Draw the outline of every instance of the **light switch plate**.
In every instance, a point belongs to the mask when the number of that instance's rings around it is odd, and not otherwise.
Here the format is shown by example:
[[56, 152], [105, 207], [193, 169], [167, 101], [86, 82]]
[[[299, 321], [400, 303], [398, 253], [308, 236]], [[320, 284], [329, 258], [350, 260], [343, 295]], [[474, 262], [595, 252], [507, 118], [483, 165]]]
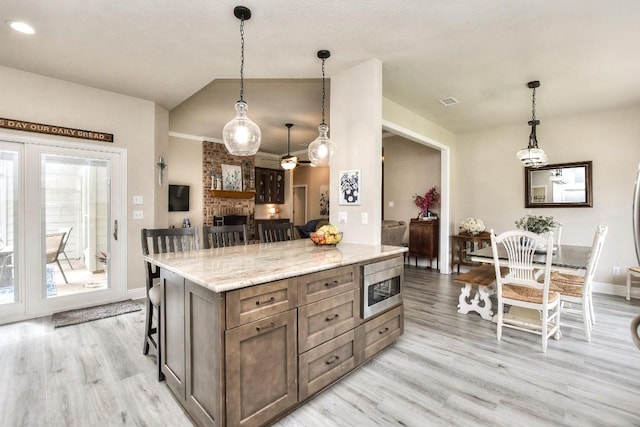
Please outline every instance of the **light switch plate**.
[[133, 199], [132, 201], [134, 205], [142, 205], [143, 203], [143, 196], [133, 196], [132, 199]]
[[368, 213], [366, 212], [362, 212], [361, 215], [361, 223], [364, 224], [368, 224]]
[[341, 211], [339, 212], [338, 213], [338, 222], [341, 223], [347, 223], [348, 217], [347, 212]]
[[137, 210], [133, 211], [133, 219], [143, 219], [143, 211], [141, 210]]

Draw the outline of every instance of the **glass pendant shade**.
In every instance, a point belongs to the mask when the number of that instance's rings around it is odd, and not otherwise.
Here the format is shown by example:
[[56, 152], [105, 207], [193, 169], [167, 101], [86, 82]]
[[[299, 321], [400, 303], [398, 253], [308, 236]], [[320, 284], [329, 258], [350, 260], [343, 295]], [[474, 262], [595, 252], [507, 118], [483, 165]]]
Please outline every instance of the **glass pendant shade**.
[[228, 122], [223, 129], [223, 141], [229, 153], [236, 156], [251, 156], [256, 154], [260, 146], [261, 140], [261, 129], [251, 120], [247, 116], [248, 105], [243, 101], [239, 101], [235, 104], [236, 114], [235, 118]]
[[281, 167], [286, 170], [290, 170], [295, 168], [296, 167], [298, 162], [298, 158], [295, 156], [288, 155], [290, 156], [284, 156], [281, 161]]
[[312, 166], [329, 166], [329, 161], [334, 154], [335, 148], [334, 142], [330, 140], [327, 134], [329, 130], [328, 126], [326, 124], [322, 124], [318, 127], [319, 135], [308, 147], [308, 156]]
[[529, 138], [529, 143], [527, 148], [522, 149], [517, 152], [517, 158], [522, 162], [525, 167], [538, 167], [548, 165], [548, 159], [546, 153], [541, 149], [538, 146], [536, 134], [536, 126], [539, 124], [539, 120], [533, 120], [528, 123], [532, 128]]

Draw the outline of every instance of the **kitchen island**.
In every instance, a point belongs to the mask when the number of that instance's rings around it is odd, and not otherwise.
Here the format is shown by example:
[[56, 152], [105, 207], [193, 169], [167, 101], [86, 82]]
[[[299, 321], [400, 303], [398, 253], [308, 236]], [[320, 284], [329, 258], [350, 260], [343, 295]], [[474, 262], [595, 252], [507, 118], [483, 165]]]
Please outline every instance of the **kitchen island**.
[[[403, 332], [403, 307], [401, 298], [403, 255], [407, 248], [343, 243], [336, 246], [316, 246], [308, 239], [291, 241], [145, 256], [144, 260], [161, 267], [161, 361], [167, 385], [195, 423], [204, 426], [249, 426], [269, 424], [354, 369], [397, 340]], [[386, 277], [384, 271], [394, 271], [393, 279], [379, 279], [379, 284], [367, 285], [369, 278]]]

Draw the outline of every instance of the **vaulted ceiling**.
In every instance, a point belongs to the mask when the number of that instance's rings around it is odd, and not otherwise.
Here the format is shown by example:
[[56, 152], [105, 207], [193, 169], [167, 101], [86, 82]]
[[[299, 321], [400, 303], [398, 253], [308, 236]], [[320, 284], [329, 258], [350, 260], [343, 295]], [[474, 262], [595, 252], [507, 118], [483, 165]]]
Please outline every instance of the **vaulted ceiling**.
[[[36, 28], [36, 34], [28, 36], [14, 32], [6, 24], [0, 27], [0, 65], [158, 102], [172, 112], [172, 131], [220, 139], [222, 125], [233, 117], [233, 104], [237, 98], [240, 55], [239, 21], [233, 16], [233, 7], [240, 4], [251, 8], [253, 17], [245, 23], [246, 93], [250, 116], [263, 128], [263, 151], [278, 153], [286, 152], [286, 122], [297, 123], [292, 130], [292, 149], [313, 139], [320, 116], [320, 60], [315, 56], [318, 49], [329, 49], [332, 54], [325, 65], [328, 77], [373, 57], [383, 61], [383, 96], [456, 133], [519, 122], [526, 126], [531, 106], [527, 81], [538, 79], [543, 83], [538, 92], [538, 116], [544, 124], [544, 118], [640, 105], [638, 41], [640, 37], [640, 2], [636, 0], [512, 0], [401, 0], [324, 0], [249, 0], [238, 4], [224, 0], [46, 1], [3, 0], [0, 5], [1, 20], [24, 20]], [[445, 108], [437, 100], [453, 96], [461, 103]], [[193, 120], [185, 115], [194, 104], [203, 107]]]

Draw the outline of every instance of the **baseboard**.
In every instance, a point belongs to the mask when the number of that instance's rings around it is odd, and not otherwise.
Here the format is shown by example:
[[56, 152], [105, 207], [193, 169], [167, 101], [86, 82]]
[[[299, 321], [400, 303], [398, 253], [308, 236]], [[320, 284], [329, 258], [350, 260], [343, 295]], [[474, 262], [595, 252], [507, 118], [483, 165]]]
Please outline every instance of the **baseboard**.
[[146, 290], [144, 287], [129, 289], [127, 291], [127, 298], [134, 300], [147, 298], [146, 297]]
[[[596, 293], [611, 295], [626, 297], [627, 290], [626, 285], [618, 285], [609, 283], [597, 282], [593, 281], [593, 292]], [[640, 288], [636, 287], [631, 287], [631, 298], [640, 298]]]

